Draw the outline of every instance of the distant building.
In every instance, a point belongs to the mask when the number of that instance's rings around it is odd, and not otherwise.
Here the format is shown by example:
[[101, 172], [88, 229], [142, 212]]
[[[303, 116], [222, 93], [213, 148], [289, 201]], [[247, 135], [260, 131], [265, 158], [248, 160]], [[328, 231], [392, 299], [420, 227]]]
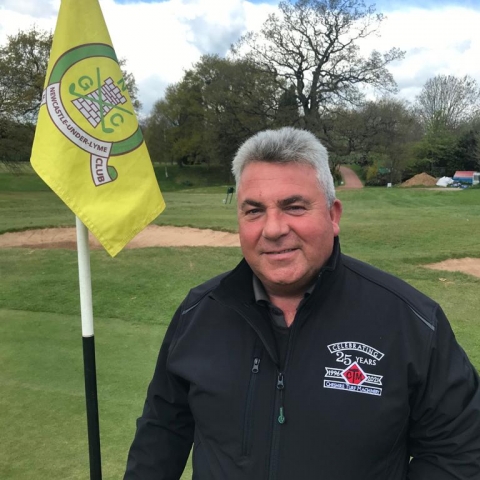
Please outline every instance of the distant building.
[[480, 183], [480, 172], [468, 171], [457, 171], [453, 177], [453, 180], [456, 181], [467, 184], [475, 185], [479, 183]]

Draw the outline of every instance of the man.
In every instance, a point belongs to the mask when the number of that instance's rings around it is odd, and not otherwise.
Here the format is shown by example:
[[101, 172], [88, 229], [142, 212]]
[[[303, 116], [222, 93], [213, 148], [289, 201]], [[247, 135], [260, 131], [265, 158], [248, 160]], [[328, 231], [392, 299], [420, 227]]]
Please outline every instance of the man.
[[200, 480], [408, 480], [480, 479], [480, 392], [478, 375], [457, 343], [440, 306], [400, 280], [341, 253], [338, 238], [342, 206], [335, 196], [326, 150], [311, 133], [290, 128], [258, 133], [240, 148], [232, 164], [237, 183], [239, 232], [244, 258], [235, 269], [191, 290], [177, 311], [165, 337], [128, 459], [125, 480], [179, 480], [193, 443], [193, 478]]

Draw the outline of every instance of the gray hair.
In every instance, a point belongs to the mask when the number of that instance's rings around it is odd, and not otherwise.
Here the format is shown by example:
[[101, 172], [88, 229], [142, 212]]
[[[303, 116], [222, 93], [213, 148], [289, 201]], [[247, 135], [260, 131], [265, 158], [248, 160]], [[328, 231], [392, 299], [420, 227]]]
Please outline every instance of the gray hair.
[[293, 162], [310, 165], [315, 169], [319, 184], [324, 193], [329, 209], [336, 199], [333, 179], [329, 167], [327, 150], [313, 134], [307, 131], [290, 127], [285, 127], [277, 130], [267, 130], [259, 132], [244, 142], [237, 151], [232, 163], [232, 172], [235, 178], [237, 189], [239, 185], [242, 172], [249, 163], [256, 162], [287, 163]]

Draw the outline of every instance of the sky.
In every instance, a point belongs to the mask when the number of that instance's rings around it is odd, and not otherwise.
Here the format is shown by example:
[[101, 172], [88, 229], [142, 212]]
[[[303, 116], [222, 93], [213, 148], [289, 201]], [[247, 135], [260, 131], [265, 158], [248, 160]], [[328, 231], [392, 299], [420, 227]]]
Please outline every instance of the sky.
[[[268, 15], [276, 10], [279, 1], [239, 0], [99, 0], [118, 57], [127, 59], [127, 70], [134, 74], [139, 90], [139, 98], [143, 105], [142, 115], [148, 115], [155, 101], [163, 97], [166, 86], [180, 80], [185, 70], [190, 68], [204, 54], [226, 54], [231, 44], [247, 31], [259, 29]], [[390, 70], [399, 86], [399, 96], [413, 102], [427, 79], [439, 74], [460, 76], [471, 75], [480, 85], [480, 0], [377, 0], [377, 10], [386, 16], [378, 36], [371, 36], [361, 48], [366, 55], [375, 48], [381, 52], [396, 46], [405, 52], [405, 58], [390, 65]], [[6, 45], [7, 36], [35, 26], [41, 30], [54, 31], [60, 0], [0, 0], [0, 45]]]

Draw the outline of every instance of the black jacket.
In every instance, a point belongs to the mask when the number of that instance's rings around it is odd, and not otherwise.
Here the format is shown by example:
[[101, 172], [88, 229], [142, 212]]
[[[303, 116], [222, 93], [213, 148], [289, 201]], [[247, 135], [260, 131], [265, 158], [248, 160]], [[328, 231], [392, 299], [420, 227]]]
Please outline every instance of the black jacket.
[[179, 480], [193, 443], [193, 480], [431, 480], [480, 479], [480, 391], [478, 375], [457, 343], [443, 312], [437, 304], [399, 279], [340, 253], [338, 241], [334, 253], [322, 272], [312, 294], [299, 310], [292, 326], [285, 366], [281, 370], [270, 323], [255, 303], [252, 286], [252, 272], [244, 260], [230, 273], [219, 276], [192, 290], [177, 311], [164, 339], [153, 379], [149, 387], [143, 415], [137, 422], [137, 432], [129, 453], [125, 480]]

